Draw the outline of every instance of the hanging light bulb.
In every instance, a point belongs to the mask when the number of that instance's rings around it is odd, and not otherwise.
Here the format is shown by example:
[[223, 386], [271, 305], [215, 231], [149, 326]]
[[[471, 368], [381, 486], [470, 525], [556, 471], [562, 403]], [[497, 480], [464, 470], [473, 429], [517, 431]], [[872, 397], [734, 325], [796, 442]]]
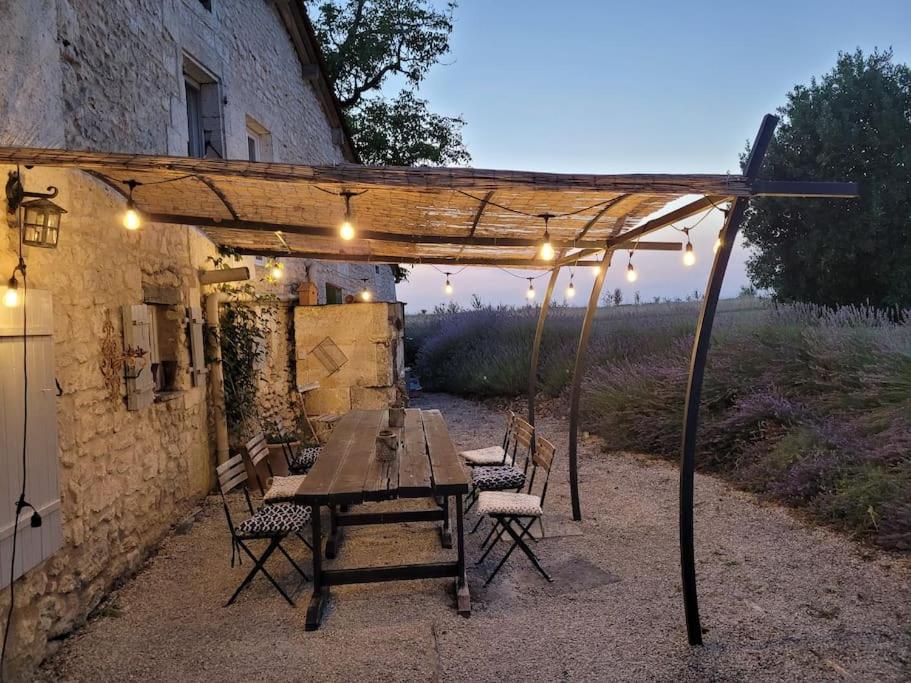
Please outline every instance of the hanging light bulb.
[[638, 278], [638, 274], [632, 262], [633, 251], [629, 251], [629, 259], [626, 276], [627, 281], [631, 283], [635, 282]]
[[270, 268], [270, 275], [273, 280], [279, 280], [283, 278], [284, 272], [284, 263], [278, 262], [273, 261]]
[[368, 302], [372, 300], [372, 293], [367, 286], [367, 282], [369, 281], [369, 278], [362, 278], [362, 282], [364, 283], [363, 288], [360, 294], [361, 301]]
[[127, 201], [126, 209], [123, 215], [123, 225], [125, 229], [132, 231], [138, 230], [141, 226], [141, 217], [136, 207], [132, 196], [134, 188], [138, 185], [137, 181], [129, 180], [127, 183], [129, 187], [129, 194]]
[[17, 307], [19, 303], [18, 282], [13, 275], [8, 282], [8, 287], [3, 297], [3, 303], [5, 307], [12, 308]]
[[591, 267], [591, 271], [594, 277], [596, 277], [600, 275], [601, 271], [601, 266], [599, 265], [594, 265]]
[[529, 284], [528, 290], [526, 291], [526, 295], [527, 299], [532, 300], [535, 298], [535, 292], [533, 284], [533, 278], [528, 278]]
[[685, 247], [683, 258], [683, 263], [687, 266], [691, 266], [695, 264], [696, 260], [695, 255], [692, 244], [689, 237], [689, 230], [684, 228], [684, 233], [686, 234], [687, 240]]
[[575, 289], [573, 279], [575, 273], [571, 273], [569, 283], [566, 290], [566, 299], [570, 299], [574, 298], [575, 294]]
[[345, 241], [349, 241], [355, 237], [355, 230], [351, 222], [351, 217], [350, 200], [354, 193], [350, 191], [343, 191], [340, 195], [344, 197], [345, 205], [345, 217], [340, 227], [339, 232], [340, 237]]
[[539, 216], [544, 219], [545, 227], [543, 238], [540, 246], [539, 253], [540, 259], [548, 261], [553, 260], [555, 256], [555, 251], [550, 239], [548, 224], [549, 220], [552, 216], [551, 214], [545, 213]]
[[445, 272], [446, 278], [444, 287], [444, 291], [446, 295], [452, 295], [453, 291], [453, 288], [450, 281], [450, 277], [451, 273]]

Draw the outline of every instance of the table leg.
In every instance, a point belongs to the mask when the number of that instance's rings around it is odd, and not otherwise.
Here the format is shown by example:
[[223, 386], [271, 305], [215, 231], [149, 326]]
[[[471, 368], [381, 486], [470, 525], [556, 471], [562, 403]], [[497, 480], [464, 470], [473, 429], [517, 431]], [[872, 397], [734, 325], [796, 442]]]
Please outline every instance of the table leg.
[[449, 509], [449, 496], [444, 496], [442, 499], [442, 508], [444, 517], [442, 526], [440, 530], [441, 546], [446, 549], [452, 549], [452, 538]]
[[314, 504], [311, 511], [312, 534], [313, 591], [306, 617], [306, 631], [312, 631], [319, 628], [325, 603], [328, 597], [328, 587], [323, 586], [322, 567], [322, 546], [320, 512], [320, 506]]
[[470, 616], [471, 610], [469, 588], [466, 575], [465, 564], [464, 531], [464, 516], [462, 496], [456, 495], [456, 522], [458, 561], [458, 574], [455, 583], [457, 606], [457, 612], [461, 615], [466, 617]]
[[337, 521], [338, 508], [334, 505], [328, 506], [330, 521], [330, 527], [326, 545], [325, 555], [329, 559], [334, 559], [337, 555], [341, 540], [342, 533], [342, 529], [338, 526]]

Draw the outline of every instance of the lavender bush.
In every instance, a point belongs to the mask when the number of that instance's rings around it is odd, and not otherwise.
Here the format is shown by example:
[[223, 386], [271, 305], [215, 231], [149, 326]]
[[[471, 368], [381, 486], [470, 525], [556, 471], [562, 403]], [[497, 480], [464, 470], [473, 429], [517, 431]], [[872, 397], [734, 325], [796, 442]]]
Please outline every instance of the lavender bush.
[[[702, 396], [699, 467], [717, 473], [762, 496], [799, 507], [818, 520], [893, 549], [911, 551], [911, 322], [911, 311], [883, 311], [862, 307], [827, 308], [810, 305], [775, 305], [751, 299], [721, 302]], [[614, 307], [600, 311], [594, 325], [582, 406], [583, 428], [601, 436], [610, 448], [641, 451], [676, 460], [681, 437], [682, 405], [697, 305], [688, 303]], [[525, 391], [531, 342], [537, 315], [535, 309], [466, 312], [423, 319], [420, 343], [413, 345], [416, 369], [427, 389], [477, 396], [515, 396]], [[542, 391], [556, 397], [569, 383], [581, 319], [579, 309], [557, 309], [547, 323], [539, 372]]]

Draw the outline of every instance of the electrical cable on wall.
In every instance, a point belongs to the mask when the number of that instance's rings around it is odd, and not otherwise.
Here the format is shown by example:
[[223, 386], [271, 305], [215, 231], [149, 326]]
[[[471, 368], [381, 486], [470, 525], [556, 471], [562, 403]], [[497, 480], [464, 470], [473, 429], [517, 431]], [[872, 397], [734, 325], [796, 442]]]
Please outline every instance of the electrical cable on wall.
[[4, 628], [2, 644], [0, 651], [0, 681], [4, 680], [4, 668], [15, 603], [15, 583], [14, 576], [16, 561], [19, 521], [24, 508], [32, 508], [31, 527], [40, 527], [42, 522], [40, 513], [25, 499], [27, 479], [28, 398], [27, 311], [27, 294], [28, 286], [25, 261], [22, 254], [23, 250], [22, 237], [23, 233], [22, 226], [23, 213], [20, 206], [19, 213], [19, 260], [14, 272], [19, 271], [22, 277], [22, 334], [23, 414], [22, 448], [21, 452], [22, 478], [20, 493], [16, 503], [15, 516], [12, 537], [12, 547], [10, 565], [9, 603]]

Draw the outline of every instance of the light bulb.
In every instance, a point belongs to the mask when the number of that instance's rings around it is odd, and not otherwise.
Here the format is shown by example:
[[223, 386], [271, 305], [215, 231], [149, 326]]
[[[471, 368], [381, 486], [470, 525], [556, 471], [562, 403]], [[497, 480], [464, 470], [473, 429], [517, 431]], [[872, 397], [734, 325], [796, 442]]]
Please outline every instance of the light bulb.
[[570, 282], [566, 290], [566, 297], [572, 299], [575, 295], [575, 288], [573, 282]]
[[627, 281], [631, 283], [636, 281], [638, 278], [638, 274], [634, 267], [632, 263], [629, 263], [627, 271], [626, 276]]
[[532, 284], [530, 284], [528, 289], [526, 293], [526, 297], [530, 300], [534, 299], [535, 297], [535, 292], [534, 288]]
[[280, 263], [276, 263], [272, 265], [270, 273], [273, 280], [278, 280], [282, 279], [283, 275], [284, 268], [284, 264]]
[[553, 260], [555, 256], [555, 251], [550, 241], [549, 233], [545, 230], [544, 238], [539, 251], [540, 258], [547, 261]]
[[13, 308], [17, 307], [19, 303], [18, 284], [15, 278], [11, 278], [8, 283], [8, 288], [4, 294], [3, 299], [4, 307]]
[[447, 279], [444, 286], [444, 290], [447, 295], [451, 295], [453, 292], [453, 288], [449, 280], [450, 279]]
[[599, 265], [595, 265], [591, 267], [591, 269], [592, 275], [596, 277], [600, 275], [601, 271], [601, 266]]
[[723, 243], [721, 238], [720, 235], [719, 236], [716, 240], [713, 247], [713, 253], [717, 253], [720, 248], [721, 248]]
[[361, 293], [361, 299], [366, 302], [369, 302], [372, 298], [372, 294], [369, 290], [365, 288]]
[[687, 266], [691, 266], [695, 264], [696, 260], [695, 255], [693, 249], [693, 245], [689, 242], [687, 242], [684, 253], [683, 258], [683, 263]]
[[128, 203], [127, 208], [123, 215], [123, 225], [125, 229], [132, 231], [138, 230], [141, 226], [141, 218], [139, 212], [134, 207], [131, 199]]
[[353, 239], [355, 235], [355, 231], [352, 225], [349, 220], [345, 220], [340, 227], [339, 233], [341, 238], [346, 241]]

